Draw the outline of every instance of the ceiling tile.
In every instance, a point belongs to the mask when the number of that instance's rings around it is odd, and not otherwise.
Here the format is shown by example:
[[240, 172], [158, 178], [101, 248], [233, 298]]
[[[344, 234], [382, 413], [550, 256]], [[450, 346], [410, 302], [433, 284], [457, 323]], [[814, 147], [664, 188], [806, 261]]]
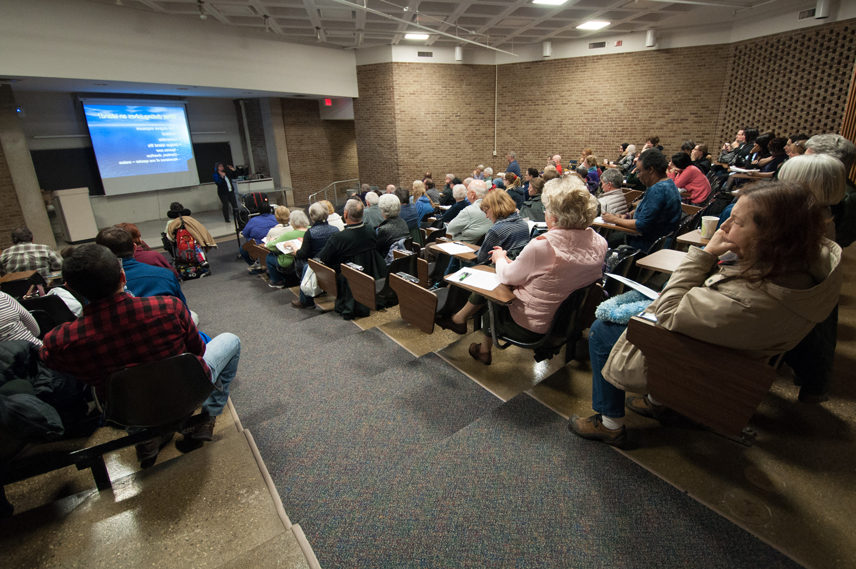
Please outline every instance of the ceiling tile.
[[489, 20], [489, 18], [475, 17], [468, 16], [464, 16], [457, 19], [456, 23], [463, 26], [478, 26], [485, 25]]
[[421, 2], [418, 8], [420, 12], [446, 15], [446, 14], [453, 12], [458, 6], [459, 4], [447, 2]]
[[644, 14], [633, 19], [633, 21], [638, 22], [659, 22], [665, 20], [669, 18], [674, 17], [674, 14], [665, 13], [657, 12], [653, 12], [655, 13]]
[[596, 13], [596, 11], [590, 10], [582, 10], [570, 9], [559, 13], [557, 17], [567, 18], [574, 19], [581, 19], [586, 18]]
[[512, 13], [511, 16], [516, 17], [523, 17], [538, 18], [543, 17], [549, 14], [549, 9], [545, 9], [546, 5], [544, 8], [536, 7], [523, 7], [519, 8]]
[[611, 11], [598, 15], [597, 18], [598, 20], [609, 21], [616, 21], [626, 19], [638, 14], [637, 12], [619, 11]]
[[496, 16], [506, 9], [506, 7], [494, 5], [472, 4], [464, 13], [468, 15], [481, 15]]
[[298, 28], [302, 28], [307, 26], [311, 26], [310, 20], [305, 20], [282, 18], [275, 18], [275, 22], [279, 25], [285, 27]]
[[300, 18], [310, 18], [305, 9], [301, 8], [268, 7], [266, 10], [268, 14], [273, 17]]

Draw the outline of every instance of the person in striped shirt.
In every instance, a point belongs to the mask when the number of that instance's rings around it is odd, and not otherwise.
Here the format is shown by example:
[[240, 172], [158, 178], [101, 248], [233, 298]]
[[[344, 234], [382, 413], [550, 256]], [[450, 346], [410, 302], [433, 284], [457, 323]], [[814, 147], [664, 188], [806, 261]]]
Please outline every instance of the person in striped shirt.
[[28, 341], [39, 349], [42, 345], [42, 341], [37, 338], [40, 332], [39, 327], [33, 316], [19, 303], [12, 297], [5, 293], [0, 292], [0, 341], [23, 340]]

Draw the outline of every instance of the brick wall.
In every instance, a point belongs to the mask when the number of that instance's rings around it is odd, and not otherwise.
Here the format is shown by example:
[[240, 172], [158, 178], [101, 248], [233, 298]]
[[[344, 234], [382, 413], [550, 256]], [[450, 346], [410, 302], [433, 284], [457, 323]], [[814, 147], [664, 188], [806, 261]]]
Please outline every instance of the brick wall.
[[[10, 170], [2, 147], [0, 147], [0, 210], [4, 212], [0, 216], [0, 249], [4, 249], [12, 245], [10, 234], [14, 228], [26, 225], [23, 214], [11, 176]], [[16, 109], [10, 86], [0, 86], [1, 93], [0, 98], [0, 112], [16, 114]]]
[[359, 164], [359, 176], [362, 182], [378, 186], [382, 188], [391, 183], [398, 184], [399, 178], [398, 168], [399, 156], [397, 144], [393, 67], [392, 63], [377, 64], [357, 67], [357, 74], [359, 97], [354, 100], [354, 126]]
[[318, 100], [290, 99], [280, 99], [282, 107], [287, 149], [295, 201], [298, 205], [308, 203], [308, 196], [320, 190], [335, 181], [356, 178], [360, 176], [357, 164], [357, 147], [354, 121], [340, 121], [320, 120]]
[[840, 131], [856, 57], [854, 46], [856, 38], [856, 19], [844, 21], [752, 39], [731, 45], [731, 59], [723, 88], [723, 101], [717, 129], [720, 139], [730, 139], [738, 129], [748, 126], [758, 126], [762, 132], [771, 130], [784, 136], [801, 132], [809, 135]]

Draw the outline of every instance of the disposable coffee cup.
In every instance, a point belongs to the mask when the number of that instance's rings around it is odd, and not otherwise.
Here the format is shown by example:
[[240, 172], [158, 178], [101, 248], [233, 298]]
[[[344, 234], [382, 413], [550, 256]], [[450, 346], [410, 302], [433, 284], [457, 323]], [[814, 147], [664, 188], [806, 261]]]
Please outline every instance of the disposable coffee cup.
[[702, 216], [701, 233], [701, 238], [708, 239], [712, 238], [716, 231], [718, 222], [719, 222], [719, 217], [713, 216]]

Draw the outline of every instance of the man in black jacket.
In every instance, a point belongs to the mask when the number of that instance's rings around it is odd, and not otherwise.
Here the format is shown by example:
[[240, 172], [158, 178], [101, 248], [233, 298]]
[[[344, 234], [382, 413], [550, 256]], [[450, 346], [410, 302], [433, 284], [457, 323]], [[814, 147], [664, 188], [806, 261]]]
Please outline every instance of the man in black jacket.
[[319, 256], [321, 262], [339, 272], [341, 263], [352, 261], [355, 256], [370, 250], [374, 251], [377, 246], [377, 240], [374, 230], [363, 222], [363, 213], [364, 209], [362, 203], [356, 199], [349, 199], [346, 203], [343, 215], [345, 226], [344, 230], [330, 236]]

